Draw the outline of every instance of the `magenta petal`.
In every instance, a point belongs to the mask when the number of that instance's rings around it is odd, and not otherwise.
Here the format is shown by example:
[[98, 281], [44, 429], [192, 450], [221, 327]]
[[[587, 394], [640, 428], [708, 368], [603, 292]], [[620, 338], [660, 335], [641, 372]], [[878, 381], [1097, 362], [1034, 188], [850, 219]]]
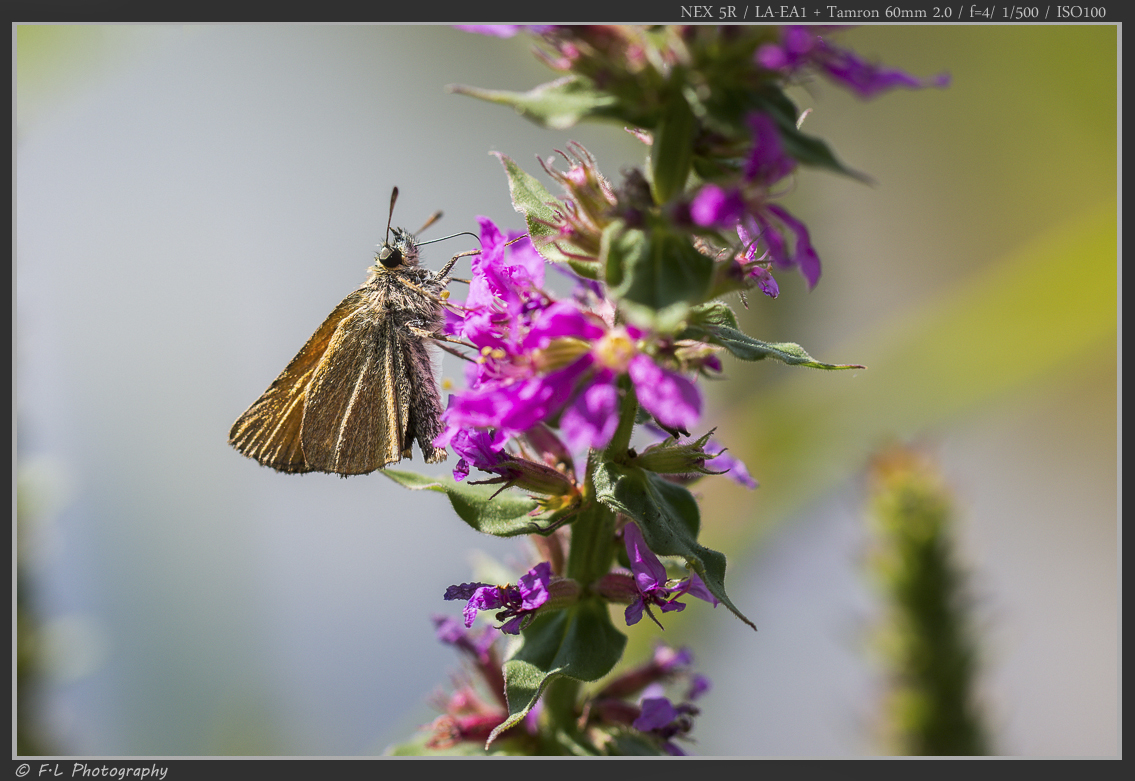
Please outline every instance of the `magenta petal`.
[[628, 367], [628, 372], [634, 384], [640, 403], [649, 412], [663, 425], [686, 431], [695, 427], [700, 415], [701, 402], [700, 395], [694, 383], [680, 374], [668, 371], [658, 366], [646, 354], [639, 354], [632, 359]]
[[500, 587], [492, 585], [484, 585], [477, 589], [471, 597], [467, 606], [479, 610], [492, 610], [500, 608], [506, 603]]
[[649, 731], [666, 727], [678, 717], [679, 713], [666, 697], [659, 698], [645, 698], [641, 704], [641, 714], [633, 723], [633, 727], [641, 731]]
[[632, 626], [636, 624], [641, 620], [645, 606], [645, 602], [641, 596], [636, 601], [627, 607], [624, 614], [625, 619], [627, 626]]
[[518, 635], [520, 631], [521, 625], [525, 617], [524, 615], [518, 615], [505, 623], [499, 628], [501, 632], [505, 634]]
[[696, 572], [691, 572], [689, 578], [689, 584], [685, 591], [686, 594], [703, 600], [709, 602], [715, 607], [720, 604], [718, 599], [710, 592]]
[[[758, 483], [752, 477], [744, 463], [723, 449], [717, 455], [705, 461], [705, 468], [714, 472], [725, 472], [727, 477], [740, 484], [752, 489], [758, 488]], [[710, 449], [721, 448], [718, 444], [711, 440], [709, 444]]]
[[521, 608], [527, 611], [534, 610], [545, 603], [550, 597], [548, 589], [551, 577], [551, 567], [550, 562], [541, 562], [518, 580], [517, 587], [522, 597]]
[[757, 280], [758, 285], [763, 293], [767, 296], [774, 299], [778, 297], [779, 293], [779, 286], [770, 271], [758, 267], [752, 272], [751, 276]]
[[665, 568], [657, 557], [647, 546], [641, 531], [634, 522], [626, 523], [623, 533], [625, 545], [638, 590], [642, 593], [649, 593], [666, 585], [667, 577]]
[[788, 60], [787, 52], [779, 45], [770, 43], [766, 43], [759, 47], [756, 53], [755, 58], [758, 64], [770, 70], [778, 70], [788, 66]]
[[541, 312], [534, 322], [523, 343], [523, 348], [527, 351], [546, 348], [553, 339], [565, 337], [574, 337], [589, 341], [597, 340], [603, 336], [604, 330], [585, 315], [574, 301], [566, 299], [553, 304]]
[[710, 681], [706, 676], [699, 674], [695, 674], [692, 679], [689, 690], [686, 696], [687, 700], [692, 701], [696, 699], [706, 692], [710, 690], [712, 686]]
[[711, 183], [703, 186], [690, 203], [690, 215], [695, 224], [703, 226], [729, 226], [735, 224], [744, 213], [745, 204], [740, 192], [735, 189], [726, 191], [717, 185]]
[[809, 232], [804, 224], [780, 206], [768, 205], [768, 211], [774, 215], [795, 234], [795, 253], [790, 263], [798, 266], [801, 272], [807, 281], [809, 289], [813, 289], [821, 274], [821, 266], [820, 259], [811, 245]]
[[829, 46], [826, 55], [821, 62], [821, 67], [833, 78], [842, 82], [863, 97], [868, 98], [885, 91], [901, 87], [917, 89], [929, 86], [946, 87], [949, 83], [949, 75], [942, 74], [933, 79], [920, 79], [902, 71], [865, 62], [851, 51]]
[[771, 185], [789, 174], [796, 166], [795, 160], [785, 154], [779, 133], [773, 120], [765, 114], [755, 113], [748, 116], [747, 120], [753, 135], [753, 148], [744, 168], [744, 177], [746, 181], [758, 181], [766, 185]]
[[560, 425], [564, 439], [570, 450], [574, 453], [582, 452], [589, 448], [601, 448], [607, 445], [618, 426], [618, 392], [614, 382], [595, 384], [584, 390], [562, 413]]
[[[523, 269], [528, 279], [534, 287], [539, 288], [543, 287], [545, 279], [545, 269], [547, 262], [536, 251], [529, 238], [525, 237], [513, 244], [508, 245], [509, 259], [509, 265], [514, 268]], [[516, 237], [510, 234], [506, 239], [510, 240]]]
[[693, 655], [691, 650], [687, 647], [675, 649], [665, 645], [660, 645], [655, 650], [653, 657], [653, 663], [665, 672], [680, 672], [690, 667], [693, 662]]

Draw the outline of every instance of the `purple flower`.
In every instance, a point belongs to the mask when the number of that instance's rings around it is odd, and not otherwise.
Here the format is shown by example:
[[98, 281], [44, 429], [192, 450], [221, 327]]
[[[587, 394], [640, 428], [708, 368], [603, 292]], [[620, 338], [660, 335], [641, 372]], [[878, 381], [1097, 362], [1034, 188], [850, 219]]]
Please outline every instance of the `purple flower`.
[[468, 632], [456, 619], [447, 616], [436, 615], [432, 617], [435, 627], [437, 639], [441, 642], [454, 647], [476, 660], [480, 661], [487, 658], [488, 650], [492, 645], [496, 636], [490, 631], [479, 633]]
[[558, 421], [566, 444], [574, 451], [605, 447], [618, 426], [619, 378], [628, 375], [643, 407], [663, 425], [684, 431], [697, 424], [702, 402], [695, 384], [680, 373], [661, 365], [651, 352], [657, 350], [646, 333], [629, 326], [616, 327], [588, 309], [587, 288], [582, 288], [582, 297], [554, 301], [541, 290], [543, 266], [504, 252], [504, 238], [489, 220], [481, 218], [484, 251], [474, 265], [469, 298], [462, 308], [462, 319], [451, 323], [451, 331], [464, 337], [480, 350], [480, 359], [467, 370], [467, 391], [453, 394], [443, 417], [447, 426], [435, 444], [448, 446], [462, 429], [494, 429], [489, 447], [499, 450], [507, 440], [543, 423]]
[[677, 430], [686, 431], [696, 426], [700, 411], [701, 400], [694, 383], [679, 374], [663, 369], [644, 354], [638, 354], [630, 361], [627, 368], [642, 406], [664, 425]]
[[779, 181], [791, 173], [796, 168], [796, 161], [785, 153], [775, 122], [767, 114], [753, 113], [746, 118], [752, 134], [753, 148], [744, 167], [743, 177], [746, 182], [757, 182], [769, 186]]
[[706, 676], [699, 674], [694, 674], [691, 678], [690, 685], [686, 695], [686, 699], [691, 701], [696, 699], [711, 689], [711, 682]]
[[916, 89], [932, 86], [945, 87], [950, 82], [949, 74], [941, 74], [930, 79], [920, 79], [901, 71], [867, 63], [849, 50], [839, 48], [829, 43], [816, 31], [824, 29], [818, 27], [786, 26], [780, 28], [781, 42], [764, 44], [756, 52], [755, 61], [764, 68], [791, 75], [810, 67], [818, 69], [834, 80], [850, 88], [862, 97], [867, 98], [888, 90], [901, 87]]
[[446, 333], [463, 337], [478, 346], [484, 352], [509, 346], [516, 331], [551, 301], [540, 291], [544, 281], [544, 262], [523, 233], [503, 232], [488, 218], [480, 217], [482, 250], [471, 262], [473, 272], [468, 297], [459, 311], [447, 310]]
[[736, 224], [745, 213], [746, 204], [739, 190], [733, 188], [728, 191], [713, 183], [708, 183], [701, 188], [690, 203], [690, 216], [694, 223], [704, 227]]
[[693, 652], [687, 647], [676, 649], [661, 643], [655, 649], [652, 659], [653, 663], [661, 674], [673, 674], [687, 671], [693, 665]]
[[759, 287], [766, 296], [775, 299], [779, 294], [779, 286], [766, 265], [761, 263], [769, 253], [765, 253], [760, 259], [756, 257], [757, 240], [759, 236], [752, 236], [745, 227], [743, 222], [738, 222], [736, 230], [744, 248], [740, 257], [744, 259], [749, 276], [756, 280]]
[[[591, 723], [629, 725], [658, 739], [664, 750], [673, 755], [684, 755], [683, 751], [671, 741], [672, 737], [685, 738], [693, 728], [693, 719], [700, 711], [690, 702], [709, 689], [708, 679], [691, 671], [693, 657], [688, 648], [676, 649], [659, 644], [650, 661], [627, 670], [611, 679], [595, 696], [587, 707]], [[664, 695], [667, 687], [686, 681], [688, 690], [683, 703], [677, 705]], [[633, 705], [630, 700], [637, 696], [639, 704]]]
[[[786, 154], [773, 119], [761, 114], [753, 114], [746, 118], [752, 132], [753, 148], [746, 161], [741, 181], [727, 187], [712, 183], [704, 184], [689, 204], [689, 220], [698, 226], [720, 229], [736, 229], [744, 245], [742, 255], [749, 274], [765, 294], [774, 299], [780, 292], [766, 265], [759, 265], [755, 258], [757, 240], [762, 238], [773, 263], [782, 268], [798, 267], [812, 289], [818, 281], [821, 271], [820, 260], [812, 246], [807, 228], [784, 208], [771, 202], [771, 187], [795, 169], [796, 161]], [[789, 232], [794, 238], [791, 252], [786, 236]]]
[[755, 490], [759, 484], [751, 475], [742, 461], [730, 455], [712, 439], [707, 447], [719, 449], [718, 455], [706, 460], [704, 465], [706, 469], [716, 472], [723, 472], [736, 483]]
[[632, 725], [635, 729], [653, 734], [663, 741], [663, 748], [672, 756], [684, 756], [685, 752], [670, 740], [675, 737], [685, 736], [693, 727], [692, 717], [698, 714], [700, 710], [686, 702], [675, 707], [666, 697], [651, 697], [642, 699], [641, 713]]
[[[821, 262], [810, 242], [810, 236], [805, 225], [780, 206], [767, 204], [764, 213], [756, 212], [751, 217], [759, 227], [757, 231], [765, 240], [774, 263], [779, 267], [786, 268], [798, 267], [808, 283], [809, 290], [813, 288], [821, 275]], [[794, 250], [789, 254], [782, 230], [785, 227], [795, 235]]]
[[[484, 682], [486, 690], [492, 694], [507, 711], [507, 702], [504, 696], [505, 685], [499, 657], [494, 646], [496, 635], [495, 631], [487, 626], [480, 632], [467, 631], [456, 619], [445, 616], [432, 616], [438, 640], [457, 649], [469, 658], [479, 678]], [[461, 687], [446, 704], [446, 710], [450, 710], [452, 716], [459, 716], [465, 705], [479, 700], [469, 687]]]
[[671, 587], [667, 585], [668, 579], [665, 568], [656, 556], [647, 546], [640, 530], [633, 521], [624, 526], [624, 540], [639, 597], [625, 609], [625, 616], [628, 626], [638, 623], [644, 611], [661, 627], [660, 623], [650, 610], [650, 604], [660, 608], [662, 612], [683, 611], [686, 605], [676, 600], [687, 594], [704, 600], [716, 606], [719, 602], [709, 591], [696, 573], [691, 572], [688, 578]]
[[506, 487], [516, 486], [524, 490], [548, 496], [537, 500], [541, 510], [572, 507], [579, 497], [579, 491], [570, 472], [570, 460], [558, 459], [564, 466], [561, 470], [549, 465], [557, 462], [556, 456], [558, 440], [549, 432], [544, 436], [537, 427], [526, 432], [525, 438], [529, 443], [536, 442], [545, 449], [540, 451], [545, 458], [545, 464], [511, 454], [496, 447], [494, 434], [490, 431], [475, 429], [458, 429], [451, 438], [450, 445], [461, 458], [453, 471], [454, 481], [461, 482], [469, 475], [471, 466], [498, 476], [480, 481], [476, 484], [502, 484]]
[[498, 629], [507, 634], [519, 634], [520, 629], [530, 621], [533, 613], [549, 599], [548, 589], [551, 579], [551, 563], [542, 561], [520, 578], [515, 586], [510, 585], [498, 586], [481, 583], [468, 583], [451, 586], [445, 591], [444, 600], [468, 599], [463, 612], [465, 627], [472, 627], [478, 611], [500, 610], [495, 617], [498, 621], [507, 621]]
[[632, 726], [641, 731], [650, 731], [667, 726], [678, 717], [679, 712], [666, 697], [645, 698], [642, 703], [642, 713]]
[[477, 430], [471, 431], [459, 430], [448, 443], [460, 458], [453, 472], [454, 479], [459, 483], [469, 475], [471, 465], [483, 471], [496, 473], [505, 477], [514, 477], [510, 464], [512, 457], [507, 453], [493, 446], [493, 438], [490, 432]]
[[741, 187], [724, 188], [714, 183], [708, 183], [699, 190], [690, 203], [690, 217], [695, 224], [705, 227], [734, 227], [754, 208], [754, 196], [750, 191], [761, 188], [757, 195], [765, 198], [768, 188], [791, 173], [796, 168], [796, 161], [786, 154], [774, 121], [765, 114], [751, 113], [746, 120], [752, 134], [752, 148], [743, 168]]

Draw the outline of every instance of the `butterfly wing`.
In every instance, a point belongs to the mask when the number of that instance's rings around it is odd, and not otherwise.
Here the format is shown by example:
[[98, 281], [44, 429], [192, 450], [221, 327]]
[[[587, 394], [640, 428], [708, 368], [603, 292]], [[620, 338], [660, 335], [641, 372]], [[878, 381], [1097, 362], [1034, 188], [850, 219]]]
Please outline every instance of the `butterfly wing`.
[[324, 356], [311, 377], [302, 424], [302, 445], [307, 464], [313, 470], [349, 475], [369, 473], [403, 458], [403, 438], [406, 428], [409, 400], [413, 392], [398, 345], [399, 338], [392, 314], [382, 303], [381, 296], [370, 293], [364, 304], [343, 319], [331, 338]]
[[229, 442], [238, 452], [281, 472], [300, 473], [316, 469], [305, 460], [301, 436], [304, 413], [312, 376], [327, 352], [333, 337], [343, 321], [365, 303], [365, 296], [359, 290], [342, 301], [308, 340], [284, 370], [257, 401], [239, 417], [230, 430]]

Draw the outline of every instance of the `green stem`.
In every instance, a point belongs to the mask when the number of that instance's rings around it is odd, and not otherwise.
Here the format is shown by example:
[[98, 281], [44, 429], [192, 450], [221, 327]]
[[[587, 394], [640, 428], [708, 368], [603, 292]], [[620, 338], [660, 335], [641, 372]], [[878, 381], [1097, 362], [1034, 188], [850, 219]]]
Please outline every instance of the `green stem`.
[[594, 501], [595, 491], [593, 477], [596, 464], [600, 461], [625, 462], [628, 457], [629, 444], [638, 406], [634, 388], [626, 376], [619, 380], [623, 395], [619, 413], [619, 424], [611, 441], [603, 452], [592, 451], [588, 461], [584, 494], [589, 506], [579, 514], [572, 526], [572, 534], [566, 574], [586, 586], [608, 572], [615, 554], [614, 536], [615, 524], [615, 513], [607, 506]]
[[[629, 444], [638, 406], [633, 386], [625, 376], [620, 383], [623, 395], [619, 413], [619, 423], [611, 442], [603, 452], [592, 451], [588, 460], [584, 491], [586, 506], [572, 522], [571, 543], [567, 561], [566, 574], [586, 587], [609, 571], [616, 553], [614, 537], [616, 514], [611, 508], [595, 500], [594, 472], [597, 464], [606, 461], [626, 462], [628, 455]], [[567, 744], [582, 745], [578, 740], [577, 712], [581, 683], [560, 675], [550, 682], [543, 695], [544, 710], [541, 719], [548, 729], [541, 732], [547, 735], [559, 735]]]
[[[543, 709], [540, 719], [544, 727], [541, 731], [541, 736], [570, 736], [574, 744], [578, 731], [577, 723], [579, 715], [577, 708], [581, 683], [565, 676], [559, 676], [550, 682], [542, 695]], [[563, 740], [547, 741], [556, 748], [548, 753], [563, 753]]]
[[628, 376], [622, 376], [619, 382], [619, 386], [623, 393], [619, 414], [619, 423], [615, 433], [602, 454], [601, 459], [606, 462], [623, 463], [627, 462], [630, 440], [638, 410], [637, 396], [633, 385]]
[[572, 535], [567, 564], [567, 575], [586, 587], [609, 571], [615, 552], [614, 542], [615, 514], [610, 508], [593, 500], [595, 493], [592, 476], [594, 466], [589, 462], [586, 483], [586, 495], [592, 498], [589, 506], [578, 515], [572, 526]]

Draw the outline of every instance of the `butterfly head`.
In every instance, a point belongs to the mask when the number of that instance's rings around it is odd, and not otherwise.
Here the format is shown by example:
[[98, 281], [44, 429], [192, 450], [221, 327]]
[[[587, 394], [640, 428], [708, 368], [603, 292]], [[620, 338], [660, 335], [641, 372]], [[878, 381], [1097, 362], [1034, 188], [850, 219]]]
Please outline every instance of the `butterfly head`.
[[391, 228], [392, 238], [384, 241], [376, 255], [376, 264], [388, 270], [393, 270], [397, 268], [417, 265], [419, 258], [418, 245], [413, 234], [401, 228]]

